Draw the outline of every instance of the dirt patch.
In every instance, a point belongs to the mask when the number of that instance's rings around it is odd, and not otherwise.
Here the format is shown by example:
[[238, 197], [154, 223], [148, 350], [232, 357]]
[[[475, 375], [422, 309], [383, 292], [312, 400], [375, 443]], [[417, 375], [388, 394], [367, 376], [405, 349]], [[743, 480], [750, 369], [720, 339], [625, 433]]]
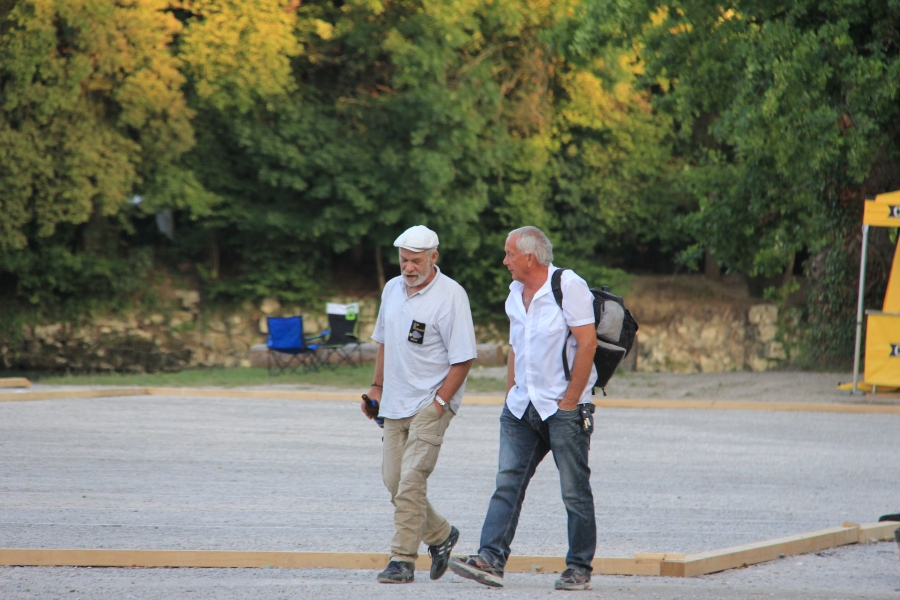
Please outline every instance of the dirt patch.
[[730, 309], [740, 312], [745, 312], [753, 305], [763, 303], [762, 299], [751, 297], [744, 277], [735, 275], [722, 277], [718, 280], [711, 280], [702, 275], [677, 275], [675, 276], [638, 276], [634, 278], [632, 290], [625, 298], [627, 306], [641, 324], [661, 324], [686, 316], [703, 319], [715, 314], [726, 312]]

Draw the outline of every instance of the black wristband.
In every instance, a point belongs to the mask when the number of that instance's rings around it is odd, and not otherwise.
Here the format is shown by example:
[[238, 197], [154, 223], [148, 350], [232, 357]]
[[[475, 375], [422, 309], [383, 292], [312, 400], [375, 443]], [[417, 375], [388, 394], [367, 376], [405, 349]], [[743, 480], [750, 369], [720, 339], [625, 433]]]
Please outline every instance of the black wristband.
[[371, 387], [378, 387], [383, 389], [383, 385], [373, 382], [371, 385]]

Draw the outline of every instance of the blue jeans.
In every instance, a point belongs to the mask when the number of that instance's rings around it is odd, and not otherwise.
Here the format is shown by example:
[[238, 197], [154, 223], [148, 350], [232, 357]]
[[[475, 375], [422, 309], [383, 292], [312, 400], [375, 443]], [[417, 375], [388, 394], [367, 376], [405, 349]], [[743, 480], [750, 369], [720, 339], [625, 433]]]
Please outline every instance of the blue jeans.
[[596, 545], [596, 524], [588, 461], [591, 433], [583, 431], [580, 410], [559, 411], [544, 421], [530, 403], [522, 419], [516, 418], [505, 405], [500, 417], [501, 428], [500, 435], [499, 468], [496, 480], [496, 489], [491, 499], [482, 530], [479, 554], [494, 566], [503, 570], [510, 554], [510, 546], [514, 537], [527, 487], [538, 465], [551, 449], [560, 475], [561, 490], [568, 517], [568, 536], [569, 548], [566, 558], [567, 566], [575, 566], [590, 574]]

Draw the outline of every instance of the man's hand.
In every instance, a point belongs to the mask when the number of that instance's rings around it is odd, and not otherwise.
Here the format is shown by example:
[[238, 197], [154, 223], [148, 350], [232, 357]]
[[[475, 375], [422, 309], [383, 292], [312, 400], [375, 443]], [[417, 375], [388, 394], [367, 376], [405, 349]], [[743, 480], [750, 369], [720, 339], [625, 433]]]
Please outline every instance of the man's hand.
[[[457, 392], [464, 382], [475, 359], [471, 359], [461, 363], [456, 363], [451, 365], [450, 370], [441, 387], [437, 391], [436, 396], [440, 396], [449, 406], [450, 401]], [[439, 405], [436, 400], [432, 400], [438, 411], [439, 415], [443, 415], [444, 408]]]
[[[378, 350], [372, 387], [371, 385], [369, 389], [367, 395], [370, 399], [381, 402], [382, 398], [383, 385], [384, 381], [384, 344], [380, 343]], [[369, 415], [366, 409], [366, 404], [364, 399], [361, 403], [361, 409], [368, 419], [374, 418]]]
[[572, 410], [576, 408], [590, 376], [593, 359], [597, 344], [596, 333], [593, 323], [587, 325], [569, 328], [577, 343], [576, 355], [572, 365], [570, 381], [563, 399], [559, 403], [559, 410]]
[[[380, 386], [372, 385], [366, 395], [372, 400], [376, 400], [380, 403], [382, 396], [382, 389]], [[363, 400], [360, 406], [362, 411], [370, 421], [373, 417], [368, 413], [365, 400]]]
[[576, 409], [578, 406], [578, 399], [576, 398], [575, 400], [571, 400], [565, 399], [561, 401], [557, 407], [561, 410], [568, 411]]

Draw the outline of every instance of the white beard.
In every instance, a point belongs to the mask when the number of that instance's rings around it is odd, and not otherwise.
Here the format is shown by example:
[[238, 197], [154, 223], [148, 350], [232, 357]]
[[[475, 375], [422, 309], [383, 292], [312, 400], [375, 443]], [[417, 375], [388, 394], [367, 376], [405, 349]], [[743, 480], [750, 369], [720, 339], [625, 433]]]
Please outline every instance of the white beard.
[[406, 285], [411, 288], [416, 287], [421, 285], [427, 280], [428, 276], [434, 268], [435, 263], [430, 260], [428, 262], [428, 267], [425, 275], [418, 275], [414, 281], [410, 282], [407, 278], [405, 273], [401, 272], [403, 276], [403, 280]]
[[416, 287], [423, 284], [427, 278], [427, 275], [418, 275], [416, 279], [411, 282], [404, 274], [403, 280], [407, 287]]

